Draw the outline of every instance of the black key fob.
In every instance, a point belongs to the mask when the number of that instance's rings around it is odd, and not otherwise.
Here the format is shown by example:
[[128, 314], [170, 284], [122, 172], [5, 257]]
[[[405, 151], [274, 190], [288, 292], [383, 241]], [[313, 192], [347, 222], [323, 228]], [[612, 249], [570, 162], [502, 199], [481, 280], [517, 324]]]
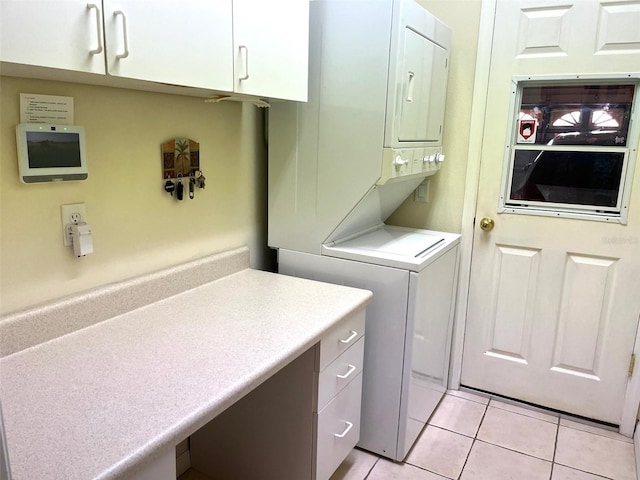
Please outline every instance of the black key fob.
[[178, 181], [178, 183], [176, 187], [176, 198], [179, 200], [183, 200], [184, 191], [184, 187], [182, 183], [182, 181]]

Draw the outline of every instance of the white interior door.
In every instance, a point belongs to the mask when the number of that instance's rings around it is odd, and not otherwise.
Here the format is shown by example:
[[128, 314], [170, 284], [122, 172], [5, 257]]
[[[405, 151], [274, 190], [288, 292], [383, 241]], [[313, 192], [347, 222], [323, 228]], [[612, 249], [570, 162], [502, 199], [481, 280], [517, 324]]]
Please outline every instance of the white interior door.
[[[640, 166], [627, 169], [626, 191], [630, 192], [627, 223], [588, 220], [581, 216], [515, 214], [508, 211], [499, 214], [500, 197], [505, 195], [502, 180], [504, 159], [509, 156], [510, 131], [513, 121], [513, 75], [627, 74], [640, 71], [640, 3], [633, 1], [576, 0], [572, 1], [497, 0], [480, 173], [461, 381], [463, 385], [615, 424], [620, 423], [627, 380], [627, 373], [640, 313], [639, 277], [640, 273]], [[638, 131], [636, 127], [628, 141], [627, 159], [637, 157]], [[479, 224], [482, 217], [493, 217], [496, 227], [490, 231], [481, 230]]]

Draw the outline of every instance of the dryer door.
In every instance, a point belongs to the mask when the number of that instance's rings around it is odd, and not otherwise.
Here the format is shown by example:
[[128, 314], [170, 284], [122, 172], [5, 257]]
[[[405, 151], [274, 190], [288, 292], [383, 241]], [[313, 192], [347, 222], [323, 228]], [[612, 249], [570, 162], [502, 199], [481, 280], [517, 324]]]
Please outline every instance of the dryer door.
[[398, 128], [397, 133], [399, 142], [428, 142], [440, 147], [441, 141], [446, 95], [448, 56], [447, 51], [416, 32], [407, 27], [405, 31], [404, 58], [404, 70], [402, 80], [403, 97], [396, 110]]

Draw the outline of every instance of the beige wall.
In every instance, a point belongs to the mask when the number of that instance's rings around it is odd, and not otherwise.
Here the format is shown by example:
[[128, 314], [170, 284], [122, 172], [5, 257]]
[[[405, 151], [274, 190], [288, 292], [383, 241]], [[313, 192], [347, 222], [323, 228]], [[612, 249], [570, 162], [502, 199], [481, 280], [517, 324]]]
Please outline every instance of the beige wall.
[[[7, 77], [1, 77], [0, 178], [0, 313], [7, 313], [54, 298], [131, 277], [211, 253], [246, 244], [252, 249], [252, 267], [269, 267], [266, 245], [266, 157], [263, 136], [263, 111], [253, 106], [233, 103], [213, 105], [196, 98], [104, 87]], [[387, 223], [460, 233], [467, 158], [469, 123], [481, 0], [418, 0], [424, 6], [453, 29], [444, 141], [445, 163], [441, 171], [430, 179], [429, 203], [414, 203], [412, 195], [391, 217]], [[75, 123], [86, 128], [90, 177], [87, 181], [64, 184], [23, 185], [18, 178], [15, 144], [15, 126], [19, 121], [19, 92], [72, 96], [75, 103]], [[207, 178], [207, 189], [196, 192], [195, 200], [176, 201], [163, 191], [160, 169], [160, 143], [175, 137], [188, 137], [200, 142], [202, 168]], [[81, 259], [73, 257], [72, 248], [62, 246], [60, 204], [84, 202], [93, 234], [95, 253]]]
[[461, 222], [469, 140], [469, 131], [478, 33], [479, 27], [481, 0], [419, 0], [417, 1], [452, 29], [452, 42], [443, 144], [443, 152], [447, 156], [442, 169], [429, 179], [429, 203], [415, 203], [412, 194], [386, 222], [390, 224], [460, 233], [461, 229]]
[[[76, 84], [6, 77], [1, 77], [0, 180], [0, 312], [7, 313], [54, 298], [145, 273], [208, 254], [243, 245], [250, 245], [253, 267], [262, 268], [266, 260], [266, 161], [263, 126], [263, 111], [253, 106], [236, 103], [208, 104], [197, 98]], [[15, 127], [19, 122], [19, 93], [61, 95], [74, 97], [76, 124], [85, 126], [90, 179], [85, 181], [61, 184], [24, 185], [19, 181], [16, 156]], [[196, 199], [179, 202], [164, 192], [161, 174], [160, 143], [176, 137], [187, 137], [200, 142], [201, 166], [207, 178], [206, 190], [196, 190]], [[76, 259], [71, 247], [63, 247], [60, 205], [80, 202], [86, 203], [88, 221], [93, 230], [94, 254]]]

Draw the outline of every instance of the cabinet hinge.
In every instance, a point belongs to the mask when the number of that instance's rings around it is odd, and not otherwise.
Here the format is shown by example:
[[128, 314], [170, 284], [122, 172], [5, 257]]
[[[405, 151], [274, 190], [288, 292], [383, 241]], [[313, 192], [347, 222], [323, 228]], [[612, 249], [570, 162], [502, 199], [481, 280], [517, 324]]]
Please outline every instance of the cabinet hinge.
[[632, 354], [630, 360], [628, 371], [628, 377], [631, 377], [633, 374], [635, 363], [635, 354]]

